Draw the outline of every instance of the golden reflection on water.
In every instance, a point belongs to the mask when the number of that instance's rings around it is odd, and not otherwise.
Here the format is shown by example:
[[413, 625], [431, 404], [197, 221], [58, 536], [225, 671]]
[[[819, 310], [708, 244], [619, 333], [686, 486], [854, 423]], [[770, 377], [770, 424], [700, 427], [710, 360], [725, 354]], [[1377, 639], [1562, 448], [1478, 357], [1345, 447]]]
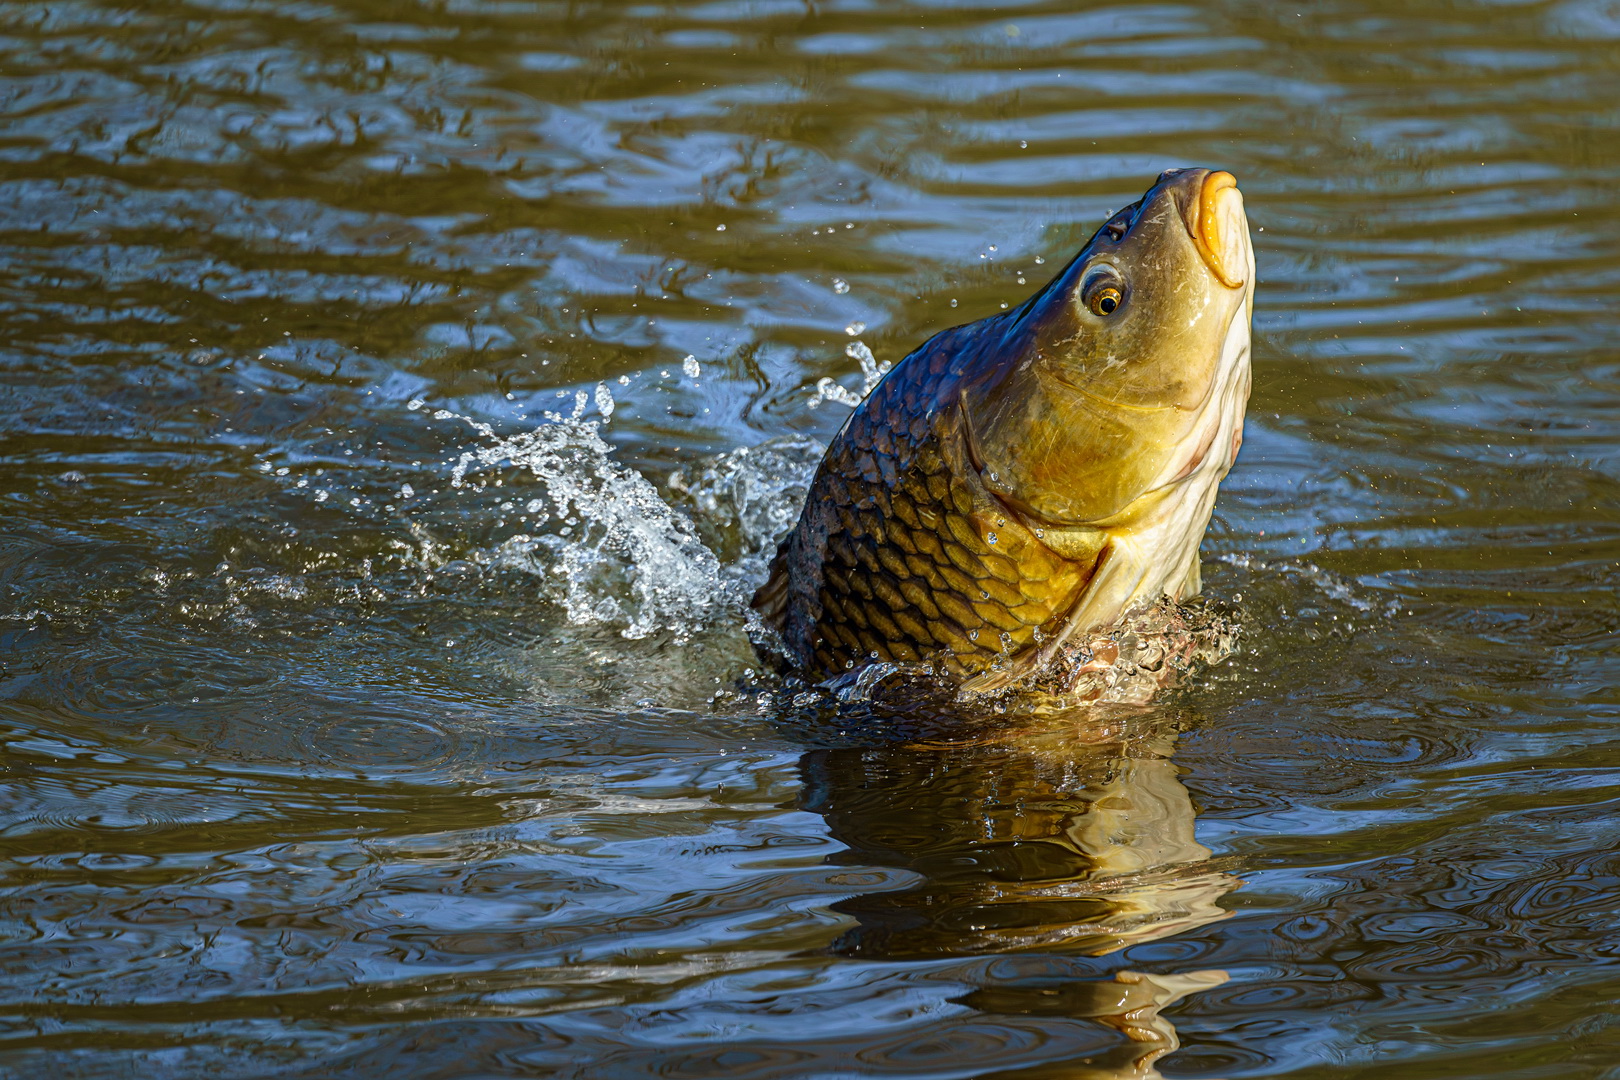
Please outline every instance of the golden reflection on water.
[[[1227, 917], [1218, 901], [1243, 882], [1217, 865], [1195, 834], [1195, 810], [1172, 757], [1177, 737], [1172, 717], [1123, 705], [1104, 715], [1077, 713], [1044, 721], [1038, 730], [999, 731], [993, 737], [813, 751], [803, 758], [804, 807], [824, 816], [831, 837], [848, 847], [831, 862], [906, 870], [917, 878], [899, 889], [854, 895], [831, 906], [854, 922], [830, 946], [836, 954], [873, 959], [908, 959], [1022, 951], [1100, 956], [1209, 925]], [[1227, 982], [1225, 970], [1150, 972], [1119, 970], [1107, 981], [1008, 981], [973, 991], [960, 1001], [988, 1013], [1087, 1018], [1117, 1029], [1138, 1046], [1116, 1048], [1120, 1062], [1073, 1075], [1157, 1076], [1150, 1064], [1180, 1046], [1174, 1027], [1159, 1011], [1186, 996]]]

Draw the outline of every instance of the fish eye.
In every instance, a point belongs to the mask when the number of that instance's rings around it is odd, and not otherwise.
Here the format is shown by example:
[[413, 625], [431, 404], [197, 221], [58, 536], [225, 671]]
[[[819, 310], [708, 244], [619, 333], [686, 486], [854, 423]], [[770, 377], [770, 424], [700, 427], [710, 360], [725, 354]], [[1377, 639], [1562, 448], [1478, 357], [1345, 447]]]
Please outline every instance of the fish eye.
[[1106, 317], [1117, 311], [1123, 301], [1123, 294], [1121, 284], [1113, 275], [1105, 274], [1097, 277], [1087, 284], [1083, 298], [1085, 306], [1095, 315]]

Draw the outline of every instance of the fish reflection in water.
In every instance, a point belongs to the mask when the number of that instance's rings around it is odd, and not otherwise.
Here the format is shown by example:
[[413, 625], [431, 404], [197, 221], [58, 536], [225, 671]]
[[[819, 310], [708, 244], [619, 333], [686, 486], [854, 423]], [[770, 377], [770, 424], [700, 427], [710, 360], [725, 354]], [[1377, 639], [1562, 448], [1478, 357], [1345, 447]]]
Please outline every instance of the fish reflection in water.
[[[802, 759], [803, 807], [823, 816], [833, 837], [849, 847], [836, 861], [910, 870], [920, 879], [901, 890], [855, 895], [833, 906], [855, 922], [830, 946], [833, 953], [864, 958], [925, 959], [976, 953], [1039, 952], [1096, 957], [1208, 925], [1228, 915], [1216, 902], [1242, 882], [1211, 863], [1211, 851], [1196, 840], [1194, 807], [1172, 759], [1176, 733], [1160, 714], [1151, 720], [1117, 711], [1112, 718], [961, 741], [930, 741], [876, 748], [837, 748], [812, 751]], [[1082, 1017], [1114, 1027], [1131, 1041], [1107, 1054], [1064, 1065], [1063, 1076], [1157, 1076], [1152, 1063], [1180, 1046], [1174, 1028], [1159, 1012], [1186, 995], [1227, 982], [1223, 970], [1147, 973], [1119, 969], [1108, 979], [1040, 978], [997, 982], [970, 992], [958, 1002], [987, 1013]]]

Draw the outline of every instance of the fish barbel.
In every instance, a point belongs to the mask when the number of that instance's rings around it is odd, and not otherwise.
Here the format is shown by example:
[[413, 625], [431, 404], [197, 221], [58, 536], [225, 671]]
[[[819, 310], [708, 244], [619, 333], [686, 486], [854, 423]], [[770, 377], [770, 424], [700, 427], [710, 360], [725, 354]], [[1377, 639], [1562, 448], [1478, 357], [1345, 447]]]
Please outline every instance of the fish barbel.
[[878, 662], [930, 662], [971, 690], [996, 690], [1042, 669], [1064, 648], [1162, 596], [1184, 599], [1200, 591], [1198, 550], [1217, 492], [1238, 451], [1249, 388], [1254, 259], [1242, 197], [1230, 173], [1199, 168], [1164, 172], [1139, 201], [1113, 215], [1049, 284], [1012, 310], [938, 333], [896, 365], [852, 414], [825, 452], [797, 525], [781, 544], [753, 604], [779, 632], [790, 661], [819, 678]]

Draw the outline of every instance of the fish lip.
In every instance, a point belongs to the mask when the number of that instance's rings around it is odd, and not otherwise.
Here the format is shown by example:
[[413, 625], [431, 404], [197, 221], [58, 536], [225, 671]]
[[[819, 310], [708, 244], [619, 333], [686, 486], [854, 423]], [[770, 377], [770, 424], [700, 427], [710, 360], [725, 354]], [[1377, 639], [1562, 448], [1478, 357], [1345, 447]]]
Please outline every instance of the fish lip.
[[1184, 196], [1178, 200], [1184, 223], [1202, 260], [1219, 282], [1229, 288], [1242, 288], [1247, 282], [1243, 239], [1226, 234], [1235, 225], [1246, 235], [1247, 220], [1242, 211], [1241, 194], [1234, 176], [1223, 170], [1187, 170], [1199, 175], [1197, 191], [1185, 190]]

